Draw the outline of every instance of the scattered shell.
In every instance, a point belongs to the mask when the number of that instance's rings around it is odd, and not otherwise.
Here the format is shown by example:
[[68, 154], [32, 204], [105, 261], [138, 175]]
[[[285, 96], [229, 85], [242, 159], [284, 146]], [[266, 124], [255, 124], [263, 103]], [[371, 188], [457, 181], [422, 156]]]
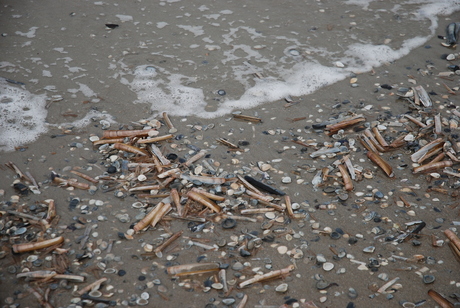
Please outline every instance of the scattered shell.
[[330, 271], [334, 268], [334, 264], [330, 262], [327, 262], [323, 263], [323, 269], [326, 271]]
[[288, 289], [288, 285], [287, 283], [283, 283], [279, 285], [275, 288], [275, 291], [281, 293], [285, 293]]
[[148, 303], [148, 300], [142, 298], [138, 298], [136, 301], [136, 304], [140, 306], [143, 306], [148, 305], [149, 301]]
[[219, 290], [223, 289], [223, 284], [221, 283], [214, 283], [210, 286], [214, 289]]
[[319, 290], [323, 290], [329, 287], [330, 285], [330, 283], [322, 279], [320, 280], [316, 283], [316, 288]]
[[316, 259], [317, 263], [325, 263], [327, 261], [323, 254], [317, 254]]
[[423, 282], [426, 284], [430, 284], [434, 282], [435, 280], [435, 276], [431, 275], [424, 275], [423, 278]]
[[91, 297], [98, 298], [102, 296], [102, 293], [98, 290], [94, 290], [89, 293], [89, 294]]
[[368, 253], [373, 253], [375, 250], [375, 246], [367, 246], [369, 247], [365, 247], [363, 250], [363, 252]]
[[292, 181], [291, 177], [283, 177], [282, 179], [282, 183], [287, 184], [291, 183]]
[[229, 306], [235, 303], [237, 301], [233, 298], [226, 298], [222, 300], [222, 302], [224, 305]]
[[138, 181], [142, 182], [148, 179], [147, 178], [145, 175], [142, 174], [137, 177]]
[[451, 61], [455, 60], [456, 58], [454, 54], [449, 54], [448, 56], [447, 54], [446, 60]]
[[286, 254], [286, 253], [288, 250], [289, 249], [285, 246], [278, 246], [277, 249], [278, 253], [282, 254], [282, 255]]
[[348, 293], [349, 294], [347, 294], [350, 299], [354, 299], [358, 297], [358, 295], [357, 291], [353, 288], [349, 288]]

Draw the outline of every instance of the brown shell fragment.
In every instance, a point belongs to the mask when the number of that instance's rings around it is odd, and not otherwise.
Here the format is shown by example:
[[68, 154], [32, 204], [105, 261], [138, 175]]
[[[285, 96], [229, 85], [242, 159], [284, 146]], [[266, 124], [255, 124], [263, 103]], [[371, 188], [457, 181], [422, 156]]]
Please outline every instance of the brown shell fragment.
[[431, 289], [428, 291], [428, 295], [437, 303], [443, 308], [452, 308], [455, 306], [445, 298], [442, 295], [435, 291]]
[[349, 191], [353, 190], [354, 187], [350, 176], [345, 166], [341, 164], [342, 165], [338, 165], [339, 170], [342, 176], [342, 179], [344, 183], [345, 189], [345, 190]]
[[40, 249], [49, 247], [55, 245], [61, 244], [64, 240], [65, 239], [61, 236], [55, 238], [38, 242], [32, 243], [17, 244], [13, 245], [13, 252], [16, 253], [21, 253]]
[[178, 276], [190, 275], [199, 274], [216, 271], [219, 271], [220, 267], [219, 263], [214, 262], [211, 262], [207, 263], [197, 263], [171, 266], [167, 268], [167, 273], [171, 275]]
[[393, 172], [392, 167], [377, 154], [375, 152], [369, 151], [367, 153], [367, 157], [385, 172], [388, 177], [393, 177], [395, 176]]
[[149, 153], [145, 150], [141, 149], [137, 147], [122, 143], [115, 143], [114, 146], [114, 148], [120, 150], [136, 154], [143, 156], [149, 156]]
[[362, 116], [357, 116], [342, 121], [338, 123], [334, 124], [327, 125], [325, 130], [329, 132], [326, 134], [331, 135], [336, 133], [340, 130], [354, 125], [362, 122], [366, 119]]
[[433, 162], [413, 168], [415, 169], [413, 171], [414, 174], [424, 172], [430, 172], [446, 167], [451, 167], [453, 164], [453, 162], [449, 160], [445, 161], [435, 162]]

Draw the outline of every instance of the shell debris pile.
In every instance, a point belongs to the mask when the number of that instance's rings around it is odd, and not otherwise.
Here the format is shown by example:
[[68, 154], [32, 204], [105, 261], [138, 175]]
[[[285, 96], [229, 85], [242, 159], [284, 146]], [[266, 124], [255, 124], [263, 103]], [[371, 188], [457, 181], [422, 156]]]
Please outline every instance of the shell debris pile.
[[[118, 130], [108, 130], [110, 123], [104, 126], [102, 137], [92, 135], [88, 138], [102, 162], [101, 166], [93, 163], [51, 172], [48, 180], [38, 183], [29, 172], [23, 173], [15, 163], [9, 161], [2, 169], [10, 169], [15, 178], [13, 185], [16, 194], [1, 203], [0, 231], [3, 243], [0, 253], [1, 272], [19, 285], [4, 302], [9, 306], [34, 297], [43, 307], [120, 306], [143, 306], [156, 301], [167, 302], [172, 296], [205, 295], [202, 306], [215, 307], [222, 305], [243, 308], [249, 302], [264, 307], [273, 307], [260, 294], [266, 295], [285, 307], [315, 307], [346, 302], [348, 307], [355, 307], [354, 301], [366, 297], [382, 305], [395, 298], [402, 307], [414, 307], [433, 301], [444, 307], [453, 307], [453, 301], [458, 301], [457, 293], [444, 294], [443, 260], [437, 258], [437, 251], [450, 246], [453, 258], [460, 260], [460, 241], [456, 234], [459, 223], [452, 214], [458, 205], [460, 149], [458, 130], [460, 110], [448, 99], [459, 91], [458, 87], [450, 87], [443, 83], [445, 102], [433, 101], [423, 86], [378, 85], [377, 92], [393, 99], [402, 113], [395, 116], [389, 107], [373, 111], [373, 106], [360, 103], [344, 112], [339, 112], [349, 101], [333, 105], [330, 118], [311, 120], [307, 116], [290, 120], [291, 129], [267, 128], [272, 122], [262, 121], [262, 117], [236, 114], [219, 126], [197, 124], [188, 126], [194, 139], [183, 136], [164, 112], [159, 119], [143, 120]], [[209, 141], [202, 137], [206, 131], [221, 128], [234, 121], [244, 121], [268, 151], [276, 151], [278, 156], [268, 161], [247, 162], [245, 155], [255, 149], [247, 140], [237, 141], [232, 128], [226, 136]], [[418, 279], [418, 287], [426, 289], [426, 297], [410, 300], [400, 295], [414, 286], [414, 277]], [[419, 212], [445, 213], [431, 221], [417, 220]], [[314, 290], [301, 295], [291, 293], [292, 286], [306, 284]], [[68, 200], [42, 197], [58, 190], [68, 193]], [[351, 272], [360, 278], [356, 286], [350, 284], [346, 274]], [[288, 98], [286, 108], [295, 108], [302, 103]], [[357, 224], [361, 232], [348, 232], [349, 224]], [[60, 223], [60, 216], [70, 216], [73, 223]], [[424, 76], [435, 75], [430, 69], [419, 72]], [[437, 195], [450, 201], [439, 205]], [[287, 160], [292, 170], [281, 170]], [[393, 181], [394, 185], [378, 185], [384, 181]], [[458, 289], [460, 283], [454, 280], [449, 283]], [[401, 254], [401, 246], [413, 254]], [[438, 76], [445, 78], [449, 72], [440, 72]], [[409, 179], [426, 180], [414, 183]], [[305, 120], [308, 126], [299, 126]]]

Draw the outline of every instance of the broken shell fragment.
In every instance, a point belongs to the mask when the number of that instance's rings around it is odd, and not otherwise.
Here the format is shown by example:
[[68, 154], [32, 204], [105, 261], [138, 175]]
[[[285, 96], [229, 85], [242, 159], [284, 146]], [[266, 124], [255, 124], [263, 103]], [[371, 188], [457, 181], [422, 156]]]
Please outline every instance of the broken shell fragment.
[[261, 275], [257, 275], [253, 278], [244, 281], [239, 284], [238, 287], [241, 288], [259, 282], [269, 279], [282, 278], [295, 269], [294, 265], [289, 265], [289, 266], [280, 270], [271, 271], [271, 272]]
[[61, 236], [55, 238], [38, 242], [32, 243], [17, 244], [13, 245], [13, 252], [16, 253], [21, 253], [40, 249], [49, 247], [54, 245], [58, 245], [61, 244], [64, 240], [65, 239]]
[[275, 290], [276, 292], [281, 293], [285, 293], [288, 289], [288, 285], [287, 283], [283, 283], [279, 285], [275, 288]]
[[424, 275], [423, 278], [423, 282], [426, 284], [430, 284], [434, 282], [435, 280], [435, 276], [431, 275]]
[[220, 266], [219, 263], [213, 262], [209, 262], [211, 263], [199, 263], [180, 265], [172, 266], [167, 268], [167, 273], [171, 275], [177, 276], [192, 275], [205, 273], [209, 272], [218, 271], [220, 270]]
[[379, 167], [383, 170], [388, 177], [393, 177], [395, 176], [393, 172], [392, 167], [377, 154], [375, 152], [369, 151], [367, 153], [367, 157]]
[[365, 247], [363, 250], [363, 252], [368, 253], [373, 253], [375, 250], [375, 246], [367, 246], [369, 247]]

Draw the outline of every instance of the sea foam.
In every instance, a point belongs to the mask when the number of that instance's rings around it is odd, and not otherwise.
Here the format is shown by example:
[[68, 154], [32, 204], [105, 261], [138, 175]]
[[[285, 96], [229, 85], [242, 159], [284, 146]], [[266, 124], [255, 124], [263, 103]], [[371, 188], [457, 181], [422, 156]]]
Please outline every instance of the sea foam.
[[[434, 35], [438, 25], [438, 15], [451, 14], [459, 9], [458, 0], [423, 1], [425, 2], [413, 1], [387, 5], [390, 9], [384, 11], [406, 15], [406, 20], [418, 20], [422, 25], [424, 21], [429, 25], [425, 30], [426, 35], [419, 35], [402, 39], [398, 47], [383, 44], [367, 43], [362, 38], [355, 38], [354, 42], [342, 47], [342, 52], [331, 52], [319, 46], [311, 46], [301, 42], [300, 37], [290, 37], [280, 36], [274, 38], [279, 42], [295, 44], [285, 49], [283, 57], [273, 60], [273, 55], [264, 55], [262, 50], [251, 45], [239, 43], [240, 37], [248, 37], [252, 41], [265, 38], [264, 34], [248, 26], [230, 27], [221, 34], [220, 45], [213, 46], [212, 50], [221, 52], [221, 65], [215, 68], [222, 71], [224, 76], [230, 76], [244, 88], [243, 94], [236, 98], [231, 96], [219, 98], [217, 103], [213, 102], [213, 108], [209, 108], [210, 98], [199, 86], [195, 87], [193, 78], [159, 66], [140, 65], [132, 72], [133, 78], [129, 83], [125, 77], [121, 81], [137, 94], [136, 103], [149, 103], [154, 117], [163, 111], [175, 116], [192, 115], [205, 118], [219, 117], [238, 109], [247, 109], [278, 100], [290, 95], [295, 96], [307, 95], [323, 87], [344, 79], [351, 74], [365, 72], [408, 55], [412, 50], [424, 45]], [[366, 11], [372, 11], [374, 0], [349, 0], [344, 2], [350, 7], [357, 6]], [[209, 40], [207, 28], [183, 24], [176, 27], [190, 31], [197, 36], [204, 36]], [[266, 71], [270, 74], [260, 79], [247, 72], [252, 70], [239, 63], [245, 61], [254, 63], [252, 72]], [[312, 54], [330, 59], [329, 64], [320, 63]], [[343, 68], [334, 67], [335, 60], [347, 65]], [[412, 5], [417, 9], [408, 12], [406, 7]]]
[[12, 151], [16, 147], [35, 141], [39, 136], [48, 130], [46, 123], [47, 110], [46, 109], [46, 96], [33, 94], [26, 90], [10, 84], [4, 79], [0, 79], [0, 150], [7, 151]]

